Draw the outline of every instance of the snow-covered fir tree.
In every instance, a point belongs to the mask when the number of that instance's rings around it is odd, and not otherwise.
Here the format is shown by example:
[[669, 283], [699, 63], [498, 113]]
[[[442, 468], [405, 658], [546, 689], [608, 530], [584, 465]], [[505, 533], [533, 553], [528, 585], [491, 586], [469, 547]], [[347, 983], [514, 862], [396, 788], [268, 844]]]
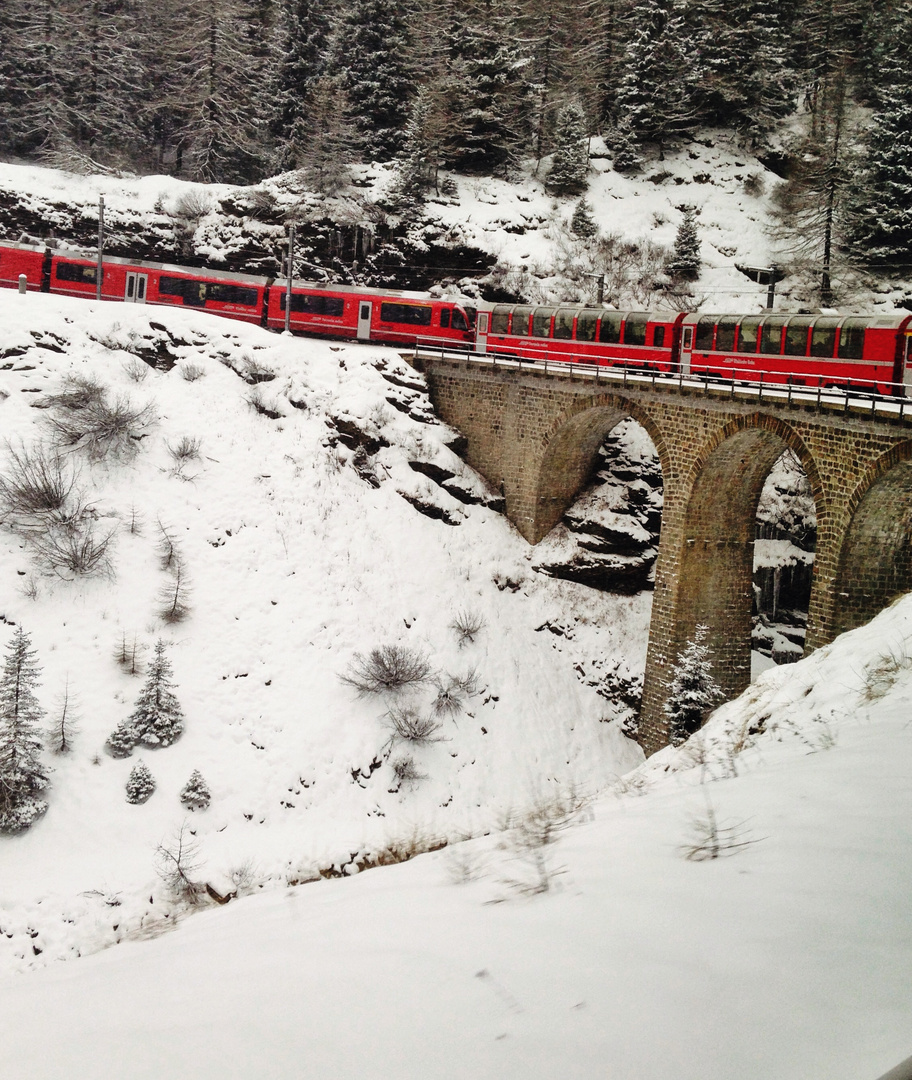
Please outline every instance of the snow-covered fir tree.
[[183, 730], [184, 718], [181, 708], [173, 691], [172, 668], [166, 654], [166, 643], [160, 638], [155, 645], [154, 654], [149, 666], [145, 683], [136, 702], [134, 710], [126, 724], [133, 730], [134, 744], [152, 748], [168, 746], [178, 738]]
[[912, 4], [904, 3], [898, 10], [893, 29], [892, 46], [884, 61], [878, 92], [880, 104], [869, 125], [864, 169], [854, 181], [852, 199], [855, 220], [852, 226], [853, 236], [863, 250], [866, 260], [891, 266], [909, 264], [912, 250], [912, 86], [909, 79], [909, 64], [912, 59]]
[[180, 792], [180, 801], [191, 810], [206, 809], [211, 801], [211, 793], [205, 780], [198, 770], [194, 770], [187, 783]]
[[0, 675], [0, 832], [12, 833], [27, 829], [47, 808], [47, 804], [37, 796], [48, 784], [48, 774], [40, 759], [42, 748], [40, 725], [44, 712], [36, 697], [40, 671], [29, 636], [19, 626], [14, 632]]
[[681, 745], [691, 735], [699, 729], [709, 711], [724, 695], [713, 676], [709, 648], [704, 642], [709, 628], [700, 624], [696, 629], [693, 639], [689, 640], [673, 665], [663, 709], [668, 720], [668, 737], [672, 745]]
[[393, 0], [354, 0], [343, 9], [337, 28], [330, 69], [346, 92], [349, 115], [361, 138], [363, 154], [381, 161], [392, 160], [401, 146], [402, 138], [416, 81], [411, 66], [411, 33], [402, 6]]
[[559, 112], [553, 140], [555, 144], [552, 167], [546, 180], [546, 189], [551, 193], [559, 195], [578, 195], [586, 188], [588, 167], [588, 135], [583, 110], [577, 103], [571, 102]]
[[696, 224], [696, 211], [694, 207], [685, 205], [680, 208], [682, 219], [678, 227], [674, 245], [672, 262], [667, 266], [668, 272], [680, 280], [693, 281], [699, 277], [701, 262], [700, 250], [701, 246]]
[[144, 762], [138, 761], [132, 769], [125, 786], [127, 803], [136, 804], [141, 804], [146, 802], [156, 790], [156, 782], [151, 772]]
[[578, 201], [570, 222], [570, 230], [576, 236], [584, 239], [596, 236], [598, 229], [593, 214], [592, 208], [584, 198]]
[[270, 129], [278, 144], [274, 162], [281, 168], [298, 168], [297, 154], [306, 143], [307, 119], [311, 115], [315, 86], [325, 70], [330, 30], [330, 24], [325, 5], [311, 0], [281, 0], [271, 43], [278, 62], [272, 72], [272, 114], [270, 118]]

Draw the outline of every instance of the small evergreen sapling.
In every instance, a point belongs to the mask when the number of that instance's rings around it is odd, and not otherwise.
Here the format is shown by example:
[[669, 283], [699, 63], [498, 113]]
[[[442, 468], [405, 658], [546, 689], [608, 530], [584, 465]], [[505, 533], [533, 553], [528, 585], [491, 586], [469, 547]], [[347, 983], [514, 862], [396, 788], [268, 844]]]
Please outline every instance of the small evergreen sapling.
[[586, 120], [582, 110], [578, 104], [572, 103], [561, 110], [558, 116], [555, 137], [556, 144], [552, 167], [545, 183], [546, 188], [550, 193], [558, 195], [578, 195], [587, 187], [588, 153]]
[[172, 671], [170, 662], [165, 654], [165, 642], [159, 639], [155, 646], [153, 658], [149, 666], [146, 681], [137, 699], [134, 711], [128, 719], [121, 722], [106, 742], [107, 750], [115, 757], [129, 756], [136, 744], [151, 748], [165, 747], [174, 742], [182, 733], [184, 718], [181, 708], [173, 691]]
[[185, 786], [180, 793], [180, 801], [191, 810], [205, 809], [209, 806], [211, 799], [211, 793], [205, 780], [198, 770], [194, 770]]
[[681, 206], [682, 219], [677, 230], [674, 247], [673, 260], [666, 269], [679, 280], [694, 281], [699, 277], [701, 265], [700, 242], [695, 220], [696, 214], [695, 208], [691, 206]]
[[139, 761], [132, 769], [126, 783], [126, 796], [128, 803], [135, 804], [145, 803], [155, 791], [156, 785], [154, 778], [145, 763]]
[[684, 743], [688, 737], [700, 728], [707, 713], [724, 695], [713, 676], [708, 646], [703, 643], [709, 627], [698, 625], [693, 640], [688, 641], [672, 670], [672, 677], [668, 684], [668, 693], [663, 709], [668, 720], [668, 737], [672, 745], [678, 746]]
[[596, 236], [598, 229], [592, 215], [592, 208], [585, 199], [580, 199], [571, 218], [570, 227], [572, 233], [579, 238], [586, 239]]
[[35, 796], [47, 786], [48, 775], [40, 760], [42, 748], [39, 725], [45, 713], [34, 696], [40, 672], [29, 636], [19, 627], [15, 632], [0, 675], [0, 832], [12, 833], [26, 829], [47, 810], [47, 804]]

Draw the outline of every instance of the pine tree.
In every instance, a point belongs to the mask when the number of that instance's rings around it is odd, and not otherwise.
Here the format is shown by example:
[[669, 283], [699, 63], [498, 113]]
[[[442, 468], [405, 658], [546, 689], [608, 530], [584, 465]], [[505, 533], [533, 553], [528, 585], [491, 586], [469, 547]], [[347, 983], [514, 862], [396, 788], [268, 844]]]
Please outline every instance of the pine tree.
[[555, 133], [555, 147], [552, 167], [546, 181], [546, 189], [554, 195], [578, 195], [587, 187], [588, 157], [587, 132], [585, 118], [581, 107], [576, 103], [570, 103], [562, 109], [558, 117]]
[[25, 830], [47, 810], [47, 804], [35, 796], [47, 786], [48, 774], [40, 759], [42, 748], [39, 725], [44, 713], [35, 695], [40, 673], [29, 636], [19, 626], [14, 633], [0, 676], [0, 832], [10, 833]]
[[663, 708], [668, 721], [668, 735], [671, 745], [679, 746], [700, 728], [709, 710], [724, 696], [713, 676], [708, 647], [703, 643], [709, 628], [704, 625], [699, 625], [692, 640], [688, 641], [672, 669], [671, 679], [667, 685], [668, 693]]
[[889, 264], [909, 264], [912, 251], [912, 88], [908, 76], [909, 63], [912, 58], [912, 4], [906, 3], [900, 9], [892, 30], [892, 48], [884, 60], [878, 92], [880, 106], [870, 123], [864, 171], [854, 180], [852, 198], [855, 220], [852, 226], [853, 235], [868, 261]]
[[681, 206], [682, 219], [677, 229], [672, 261], [666, 269], [678, 280], [693, 281], [699, 277], [701, 264], [701, 244], [696, 225], [696, 211], [694, 206]]
[[156, 790], [156, 783], [149, 769], [143, 762], [139, 761], [134, 766], [129, 775], [126, 785], [126, 797], [128, 802], [132, 804], [141, 804], [146, 802]]
[[180, 793], [180, 801], [191, 810], [205, 809], [209, 806], [211, 799], [211, 794], [205, 780], [198, 770], [194, 770], [185, 786]]
[[633, 8], [628, 18], [630, 34], [623, 62], [623, 75], [618, 88], [616, 103], [619, 123], [625, 122], [637, 142], [658, 144], [660, 151], [675, 136], [691, 130], [697, 122], [695, 88], [700, 79], [699, 50], [693, 47], [684, 19], [674, 0], [644, 0]]
[[135, 736], [135, 743], [150, 748], [165, 747], [175, 741], [183, 731], [184, 716], [173, 690], [172, 669], [165, 652], [166, 648], [165, 642], [159, 638], [155, 646], [153, 658], [149, 665], [146, 681], [136, 702], [134, 710], [126, 724], [130, 725]]
[[592, 214], [592, 208], [585, 199], [580, 199], [574, 211], [570, 224], [571, 233], [584, 239], [597, 235], [598, 229]]
[[350, 119], [359, 132], [364, 154], [377, 160], [391, 161], [400, 148], [415, 82], [411, 64], [411, 34], [400, 5], [394, 0], [354, 0], [345, 9], [339, 21], [330, 69], [346, 92]]

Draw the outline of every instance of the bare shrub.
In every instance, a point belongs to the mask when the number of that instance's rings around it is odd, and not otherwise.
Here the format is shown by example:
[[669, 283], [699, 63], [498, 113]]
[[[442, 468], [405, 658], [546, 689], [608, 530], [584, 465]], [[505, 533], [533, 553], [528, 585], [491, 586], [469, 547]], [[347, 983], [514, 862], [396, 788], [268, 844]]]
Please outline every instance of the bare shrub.
[[385, 722], [392, 732], [393, 738], [418, 745], [423, 745], [443, 741], [439, 733], [441, 729], [441, 724], [431, 717], [421, 715], [415, 710], [409, 707], [394, 707], [386, 715]]
[[179, 465], [191, 460], [199, 460], [201, 444], [201, 439], [197, 437], [186, 436], [182, 436], [175, 444], [168, 443], [167, 446], [168, 451], [173, 460]]
[[180, 195], [175, 203], [174, 216], [189, 221], [198, 221], [209, 213], [211, 209], [211, 198], [208, 192], [200, 188], [193, 188]]
[[690, 821], [692, 839], [680, 849], [684, 857], [691, 861], [707, 861], [734, 854], [760, 840], [751, 837], [744, 821], [719, 823], [712, 803], [707, 799], [705, 813], [696, 816]]
[[437, 691], [432, 707], [435, 714], [439, 716], [454, 716], [464, 710], [466, 698], [478, 692], [478, 677], [475, 669], [470, 669], [463, 677], [448, 674], [441, 678], [437, 678], [433, 681]]
[[144, 382], [149, 374], [150, 368], [143, 360], [136, 356], [131, 356], [123, 365], [124, 370], [130, 381], [138, 384]]
[[60, 390], [53, 394], [48, 395], [45, 400], [47, 405], [54, 408], [77, 411], [92, 407], [103, 400], [106, 392], [104, 387], [95, 378], [72, 374], [63, 379]]
[[450, 625], [456, 634], [458, 643], [460, 648], [472, 643], [484, 627], [485, 623], [483, 618], [479, 613], [466, 610], [459, 610]]
[[465, 844], [460, 844], [453, 847], [447, 852], [446, 861], [447, 876], [452, 884], [466, 884], [477, 879], [482, 876], [485, 870], [485, 860], [483, 855]]
[[126, 631], [122, 631], [120, 639], [114, 653], [114, 659], [125, 673], [134, 676], [140, 675], [143, 671], [143, 664], [141, 658], [141, 649], [137, 640], [137, 635], [133, 633], [132, 638], [128, 638]]
[[247, 402], [258, 414], [266, 416], [272, 419], [281, 419], [283, 414], [277, 409], [275, 400], [267, 399], [259, 385], [255, 385], [246, 398]]
[[175, 539], [159, 519], [158, 524], [161, 536], [158, 547], [160, 563], [161, 568], [166, 570], [170, 569], [181, 560], [180, 552]]
[[912, 665], [912, 660], [902, 644], [897, 644], [883, 651], [867, 669], [863, 678], [863, 700], [869, 703], [884, 697], [892, 688], [899, 676]]
[[395, 693], [407, 687], [425, 684], [430, 680], [431, 669], [427, 657], [416, 649], [398, 645], [385, 645], [374, 649], [366, 656], [355, 654], [346, 673], [340, 676], [343, 682], [356, 689], [361, 696], [372, 694]]
[[193, 904], [198, 903], [206, 891], [205, 884], [196, 879], [201, 867], [199, 845], [191, 831], [188, 823], [184, 821], [169, 840], [160, 842], [156, 848], [156, 871], [169, 890], [177, 897]]
[[72, 749], [74, 737], [78, 729], [79, 716], [75, 699], [69, 688], [69, 675], [65, 680], [64, 688], [56, 704], [52, 721], [46, 733], [46, 746], [55, 754], [68, 754]]
[[56, 449], [39, 444], [28, 448], [16, 449], [8, 446], [8, 463], [5, 473], [0, 474], [0, 513], [18, 518], [24, 518], [64, 511], [70, 500], [76, 484], [76, 474], [71, 465], [65, 461]]
[[412, 786], [427, 778], [426, 774], [422, 774], [418, 769], [413, 757], [409, 755], [405, 755], [398, 758], [392, 762], [392, 766], [399, 788], [405, 785]]
[[135, 505], [131, 505], [129, 519], [126, 525], [127, 531], [132, 535], [142, 535], [144, 524], [142, 514], [138, 512]]
[[96, 534], [94, 524], [90, 523], [81, 527], [52, 527], [33, 541], [33, 547], [39, 561], [60, 576], [69, 578], [110, 572], [111, 567], [109, 550], [114, 537], [113, 531], [100, 535]]
[[184, 380], [192, 383], [204, 377], [206, 373], [204, 368], [200, 365], [192, 362], [187, 362], [179, 365], [179, 371], [181, 376]]
[[105, 459], [126, 460], [135, 456], [143, 431], [151, 422], [151, 406], [135, 406], [127, 396], [121, 396], [111, 401], [104, 397], [78, 409], [69, 408], [49, 418], [49, 425], [58, 445], [83, 450], [92, 461], [100, 461]]

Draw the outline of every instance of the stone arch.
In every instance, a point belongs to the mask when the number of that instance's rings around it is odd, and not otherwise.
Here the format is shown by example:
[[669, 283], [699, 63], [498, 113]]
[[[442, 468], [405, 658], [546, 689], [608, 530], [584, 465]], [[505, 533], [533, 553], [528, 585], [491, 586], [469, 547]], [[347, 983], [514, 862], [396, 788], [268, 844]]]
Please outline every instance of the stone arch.
[[543, 450], [537, 475], [532, 543], [537, 543], [558, 523], [566, 510], [573, 502], [591, 475], [599, 449], [607, 436], [622, 419], [631, 418], [643, 426], [657, 448], [664, 477], [669, 467], [670, 458], [661, 432], [648, 412], [636, 403], [616, 395], [606, 394], [576, 402], [556, 419], [543, 439]]
[[774, 416], [758, 413], [737, 418], [716, 431], [699, 451], [678, 496], [682, 544], [678, 557], [680, 590], [672, 633], [678, 650], [692, 637], [696, 626], [705, 623], [718, 679], [728, 697], [740, 693], [750, 683], [750, 643], [753, 559], [757, 507], [762, 487], [776, 459], [788, 447], [794, 451], [808, 474], [819, 517], [823, 511], [823, 489], [814, 456], [794, 429]]
[[895, 445], [872, 466], [849, 498], [848, 507], [850, 519], [841, 548], [835, 585], [832, 630], [834, 636], [864, 624], [898, 596], [912, 590], [912, 441]]

